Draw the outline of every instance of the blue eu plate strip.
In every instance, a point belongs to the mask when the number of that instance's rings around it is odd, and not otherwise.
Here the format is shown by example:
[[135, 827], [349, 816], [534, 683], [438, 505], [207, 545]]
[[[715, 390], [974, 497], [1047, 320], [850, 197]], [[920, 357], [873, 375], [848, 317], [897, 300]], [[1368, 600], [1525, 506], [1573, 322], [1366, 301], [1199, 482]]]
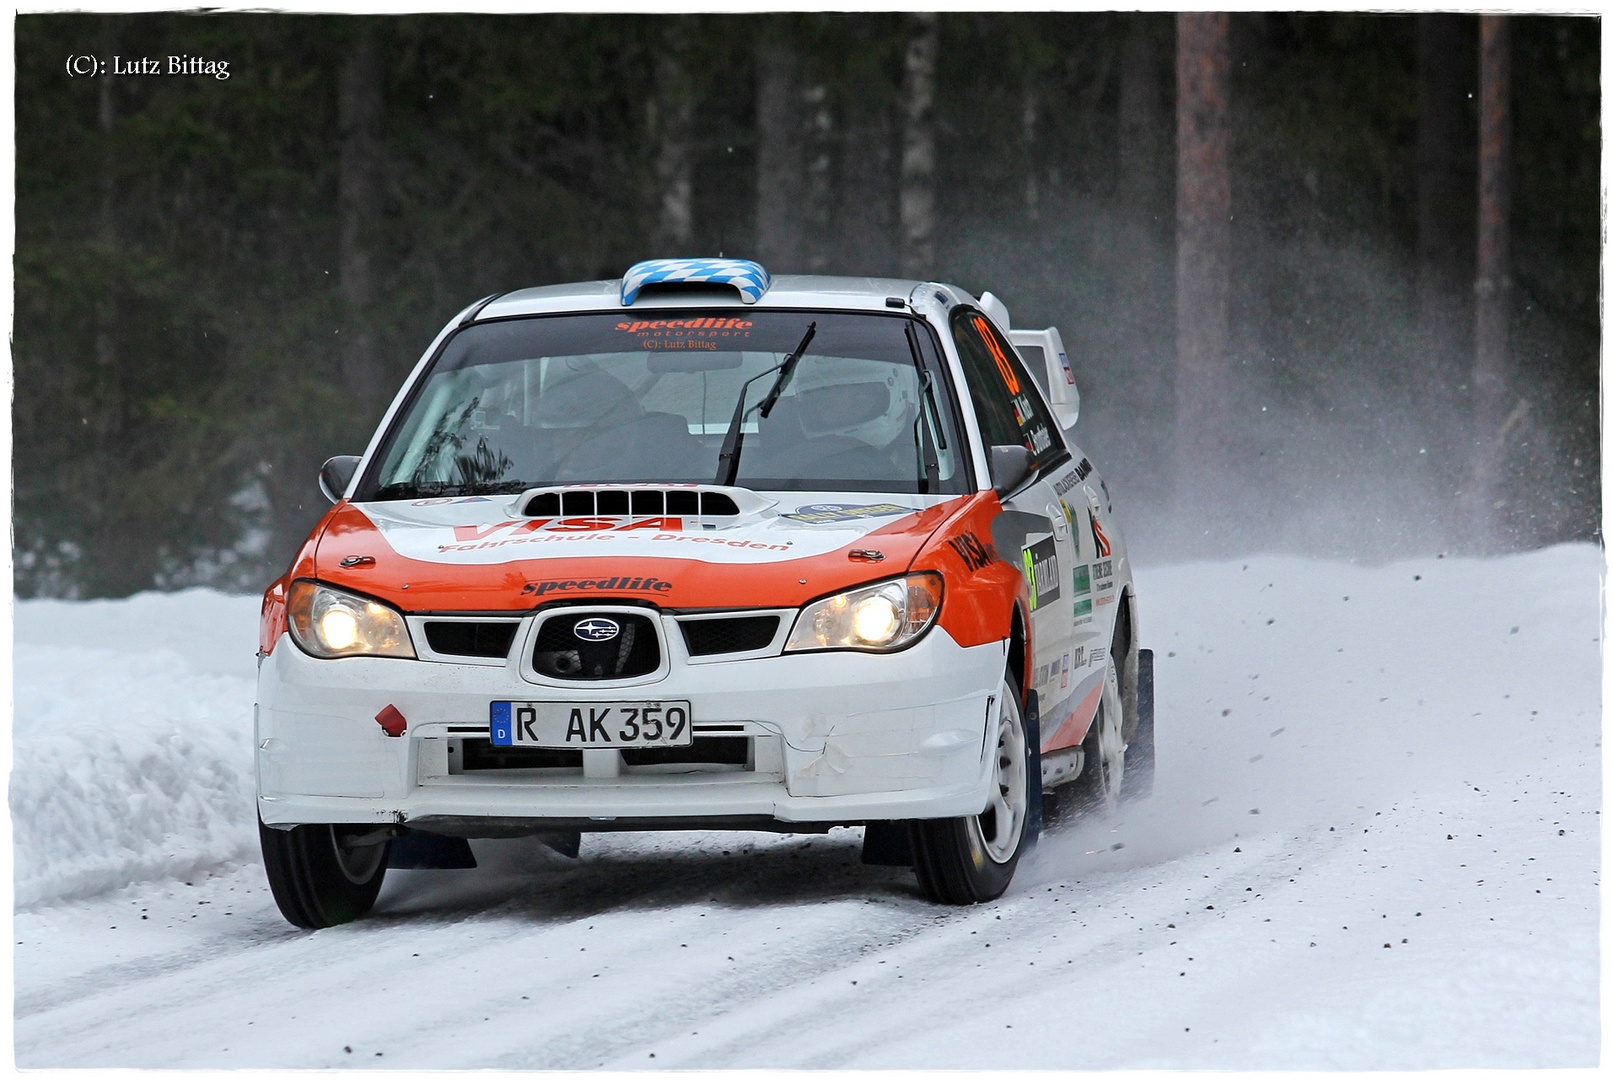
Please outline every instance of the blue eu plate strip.
[[490, 742], [496, 746], [512, 746], [511, 702], [506, 701], [493, 701], [490, 708]]

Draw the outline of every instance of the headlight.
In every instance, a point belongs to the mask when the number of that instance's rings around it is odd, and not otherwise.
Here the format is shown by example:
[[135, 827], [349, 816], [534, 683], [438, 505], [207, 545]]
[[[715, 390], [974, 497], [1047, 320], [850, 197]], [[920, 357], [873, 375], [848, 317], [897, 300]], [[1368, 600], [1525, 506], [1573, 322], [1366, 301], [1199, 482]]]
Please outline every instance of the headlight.
[[416, 654], [403, 618], [397, 611], [376, 601], [307, 580], [293, 582], [288, 594], [287, 605], [289, 629], [296, 643], [305, 651], [321, 659], [363, 655], [415, 658]]
[[845, 592], [807, 605], [798, 616], [784, 650], [853, 649], [869, 651], [889, 651], [903, 647], [923, 633], [936, 620], [942, 597], [942, 580], [940, 574], [923, 572]]

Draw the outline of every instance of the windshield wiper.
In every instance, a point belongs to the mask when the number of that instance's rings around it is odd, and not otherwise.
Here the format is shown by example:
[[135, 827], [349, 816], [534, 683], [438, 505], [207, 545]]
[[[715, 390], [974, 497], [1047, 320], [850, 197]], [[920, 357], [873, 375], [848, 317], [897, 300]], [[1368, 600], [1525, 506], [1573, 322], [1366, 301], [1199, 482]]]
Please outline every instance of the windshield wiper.
[[918, 488], [920, 494], [928, 494], [933, 482], [939, 485], [939, 468], [935, 443], [926, 438], [925, 407], [928, 402], [941, 450], [946, 450], [945, 437], [942, 433], [933, 390], [933, 374], [924, 367], [920, 348], [913, 325], [910, 321], [904, 328], [921, 389], [920, 405], [914, 423], [914, 437], [916, 456], [920, 474]]
[[779, 377], [759, 407], [760, 418], [767, 418], [784, 389], [794, 370], [816, 333], [816, 321], [810, 323], [802, 339], [796, 348], [781, 364]]
[[783, 362], [748, 380], [742, 385], [736, 407], [719, 454], [718, 468], [714, 483], [721, 486], [732, 486], [737, 478], [740, 455], [743, 443], [743, 419], [747, 392], [752, 383], [776, 371], [781, 374], [759, 406], [761, 418], [766, 418], [782, 392], [785, 384], [816, 332], [816, 321], [809, 325], [802, 340]]

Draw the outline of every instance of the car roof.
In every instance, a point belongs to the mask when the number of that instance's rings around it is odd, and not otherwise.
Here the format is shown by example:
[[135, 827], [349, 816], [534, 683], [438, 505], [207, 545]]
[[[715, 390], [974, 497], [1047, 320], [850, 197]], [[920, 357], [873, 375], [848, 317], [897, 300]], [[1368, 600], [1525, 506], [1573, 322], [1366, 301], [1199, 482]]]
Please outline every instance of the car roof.
[[620, 278], [528, 288], [495, 296], [472, 314], [470, 321], [552, 313], [660, 309], [730, 307], [740, 310], [788, 309], [826, 307], [850, 310], [892, 310], [886, 299], [901, 298], [906, 309], [908, 299], [920, 285], [939, 292], [944, 305], [976, 302], [973, 296], [955, 287], [911, 279], [804, 275], [784, 275], [772, 278], [772, 284], [754, 304], [745, 304], [736, 290], [719, 287], [660, 291], [641, 296], [631, 305], [622, 305]]

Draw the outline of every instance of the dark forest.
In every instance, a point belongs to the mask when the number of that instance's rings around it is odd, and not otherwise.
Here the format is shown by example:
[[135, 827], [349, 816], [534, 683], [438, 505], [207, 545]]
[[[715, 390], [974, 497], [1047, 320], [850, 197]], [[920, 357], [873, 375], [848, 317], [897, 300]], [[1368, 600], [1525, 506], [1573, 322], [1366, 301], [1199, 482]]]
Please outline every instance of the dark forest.
[[[1349, 558], [1515, 549], [1599, 536], [1600, 53], [1596, 18], [1503, 17], [1489, 46], [1502, 75], [1483, 73], [1480, 17], [1236, 14], [1202, 25], [1168, 14], [871, 14], [639, 16], [20, 15], [16, 20], [15, 587], [18, 594], [96, 597], [199, 584], [254, 590], [278, 573], [325, 506], [315, 476], [327, 455], [359, 452], [401, 380], [448, 317], [485, 294], [561, 281], [615, 277], [644, 257], [729, 254], [784, 272], [919, 276], [1001, 296], [1018, 326], [1059, 326], [1084, 396], [1078, 438], [1104, 470], [1140, 557], [1185, 558], [1264, 550]], [[227, 63], [227, 74], [70, 76], [71, 56], [192, 58]], [[1480, 227], [1485, 93], [1503, 94], [1490, 175], [1504, 178], [1488, 250]], [[1211, 331], [1181, 313], [1190, 242], [1224, 316]], [[1227, 220], [1200, 236], [1190, 165], [1215, 158]]]

